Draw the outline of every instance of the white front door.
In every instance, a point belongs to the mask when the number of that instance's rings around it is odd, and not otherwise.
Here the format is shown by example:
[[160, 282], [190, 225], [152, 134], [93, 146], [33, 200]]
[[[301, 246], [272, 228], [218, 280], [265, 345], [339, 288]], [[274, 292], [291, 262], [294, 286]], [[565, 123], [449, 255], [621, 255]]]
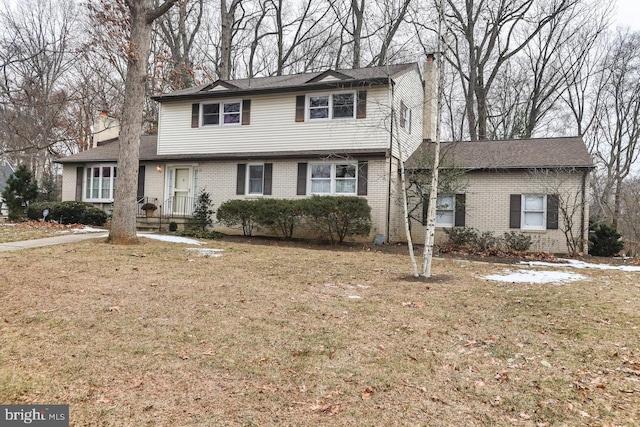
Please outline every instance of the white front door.
[[191, 180], [191, 168], [187, 167], [177, 167], [172, 171], [173, 191], [171, 195], [172, 199], [172, 209], [174, 214], [189, 215], [192, 213]]

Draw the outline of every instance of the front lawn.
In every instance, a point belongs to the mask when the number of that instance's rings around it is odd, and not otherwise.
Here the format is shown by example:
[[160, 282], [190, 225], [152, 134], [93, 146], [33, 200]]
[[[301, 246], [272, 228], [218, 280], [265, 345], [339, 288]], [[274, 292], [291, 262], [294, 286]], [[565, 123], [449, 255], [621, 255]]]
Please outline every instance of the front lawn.
[[518, 284], [486, 280], [482, 277], [523, 267], [436, 259], [433, 279], [427, 283], [411, 280], [408, 256], [355, 248], [336, 250], [283, 245], [264, 246], [232, 241], [209, 241], [204, 247], [224, 249], [221, 257], [203, 257], [187, 245], [143, 239], [138, 246], [113, 246], [99, 240], [0, 254], [0, 403], [70, 404], [71, 425], [183, 426], [320, 425], [531, 426], [640, 425], [640, 272], [578, 270], [586, 278], [566, 284]]

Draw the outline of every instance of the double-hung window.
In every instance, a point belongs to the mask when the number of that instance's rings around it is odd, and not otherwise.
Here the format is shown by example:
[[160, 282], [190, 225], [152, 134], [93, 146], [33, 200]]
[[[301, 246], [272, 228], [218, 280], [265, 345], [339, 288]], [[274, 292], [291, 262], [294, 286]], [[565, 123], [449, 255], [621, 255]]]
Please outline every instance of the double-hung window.
[[250, 194], [257, 195], [263, 194], [264, 182], [264, 164], [249, 164], [247, 170], [248, 178], [247, 180], [248, 186], [246, 194]]
[[522, 220], [521, 229], [542, 230], [546, 229], [546, 195], [534, 195], [522, 194]]
[[209, 103], [204, 103], [201, 108], [202, 114], [201, 122], [203, 126], [216, 125], [237, 125], [241, 123], [242, 106], [240, 101], [229, 101], [231, 102]]
[[411, 111], [405, 103], [401, 101], [400, 106], [400, 116], [399, 121], [400, 127], [410, 134], [411, 130]]
[[436, 205], [436, 226], [445, 227], [453, 227], [455, 222], [455, 197], [452, 195], [438, 195]]
[[116, 181], [116, 166], [93, 166], [86, 168], [85, 183], [85, 200], [95, 202], [112, 202]]
[[311, 164], [310, 170], [311, 194], [356, 194], [357, 184], [357, 164], [353, 163], [320, 163], [318, 164]]
[[355, 92], [349, 92], [345, 93], [328, 94], [308, 95], [308, 120], [323, 119], [328, 119], [355, 118]]

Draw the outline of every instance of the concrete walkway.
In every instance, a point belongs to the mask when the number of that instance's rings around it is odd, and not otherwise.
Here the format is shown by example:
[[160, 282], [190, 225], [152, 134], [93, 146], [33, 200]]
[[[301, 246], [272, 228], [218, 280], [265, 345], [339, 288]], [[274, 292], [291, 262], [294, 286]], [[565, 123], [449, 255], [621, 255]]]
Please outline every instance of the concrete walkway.
[[71, 243], [98, 238], [106, 238], [108, 234], [101, 232], [94, 232], [92, 233], [85, 233], [67, 234], [59, 236], [31, 240], [11, 242], [4, 243], [0, 243], [0, 252], [14, 251], [26, 249], [62, 244]]

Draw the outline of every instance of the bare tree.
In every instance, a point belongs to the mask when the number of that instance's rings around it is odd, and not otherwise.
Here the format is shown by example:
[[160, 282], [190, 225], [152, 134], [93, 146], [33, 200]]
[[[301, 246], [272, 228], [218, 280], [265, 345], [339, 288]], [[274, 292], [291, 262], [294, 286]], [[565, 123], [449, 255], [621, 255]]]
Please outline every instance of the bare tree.
[[551, 22], [580, 0], [560, 0], [553, 2], [543, 2], [539, 0], [446, 0], [446, 11], [444, 22], [451, 39], [447, 49], [447, 61], [458, 72], [463, 88], [467, 126], [470, 140], [488, 139], [489, 98], [492, 88], [504, 64], [521, 51]]
[[173, 90], [193, 86], [194, 82], [194, 75], [193, 50], [196, 37], [201, 26], [204, 13], [204, 0], [182, 0], [177, 2], [176, 6], [158, 20], [156, 28], [159, 36], [168, 51], [169, 57], [163, 54], [161, 59], [159, 53], [155, 51], [155, 61], [162, 59], [168, 66], [162, 78], [168, 83], [169, 88]]
[[640, 32], [634, 32], [627, 29], [618, 31], [610, 47], [600, 86], [598, 90], [600, 99], [599, 108], [595, 115], [592, 136], [594, 143], [592, 151], [602, 166], [604, 171], [599, 203], [613, 226], [617, 227], [621, 213], [623, 181], [631, 174], [632, 168], [640, 154]]
[[12, 6], [8, 4], [0, 14], [0, 21], [5, 29], [1, 42], [0, 61], [2, 76], [0, 83], [0, 132], [2, 136], [2, 153], [5, 158], [12, 158], [15, 163], [27, 163], [37, 179], [41, 179], [51, 164], [51, 157], [56, 151], [56, 145], [66, 140], [64, 121], [70, 101], [75, 96], [73, 85], [67, 85], [63, 77], [77, 60], [74, 50], [74, 35], [72, 30], [76, 22], [76, 12], [72, 2], [55, 4], [49, 0], [32, 0]]
[[159, 7], [154, 7], [152, 0], [126, 0], [126, 5], [130, 15], [129, 48], [127, 58], [127, 68], [121, 132], [119, 140], [118, 175], [114, 197], [114, 207], [109, 239], [112, 243], [123, 244], [129, 244], [137, 241], [136, 232], [136, 202], [137, 178], [139, 163], [139, 145], [142, 128], [143, 111], [153, 22], [164, 14], [172, 7], [176, 0], [165, 0]]

